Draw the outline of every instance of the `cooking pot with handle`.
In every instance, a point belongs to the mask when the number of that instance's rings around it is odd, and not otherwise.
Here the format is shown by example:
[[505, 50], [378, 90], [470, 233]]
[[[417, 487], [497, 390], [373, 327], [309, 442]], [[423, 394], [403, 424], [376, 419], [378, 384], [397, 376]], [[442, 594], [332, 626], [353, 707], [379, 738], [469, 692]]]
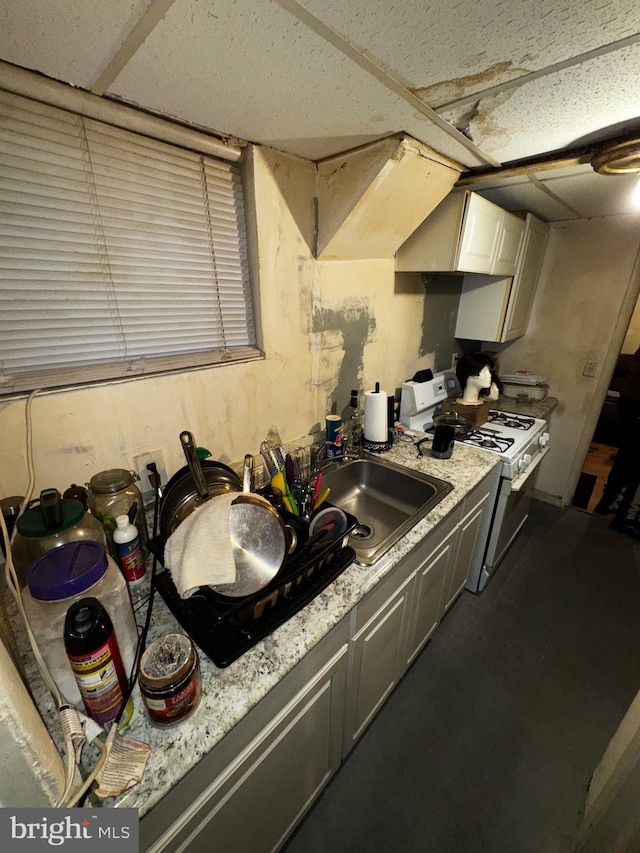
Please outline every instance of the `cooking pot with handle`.
[[184, 430], [180, 436], [187, 465], [179, 470], [173, 475], [164, 488], [159, 514], [159, 527], [162, 537], [166, 540], [191, 513], [204, 502], [212, 497], [229, 492], [242, 492], [242, 481], [233, 469], [223, 463], [208, 459], [202, 461], [198, 459], [192, 434]]

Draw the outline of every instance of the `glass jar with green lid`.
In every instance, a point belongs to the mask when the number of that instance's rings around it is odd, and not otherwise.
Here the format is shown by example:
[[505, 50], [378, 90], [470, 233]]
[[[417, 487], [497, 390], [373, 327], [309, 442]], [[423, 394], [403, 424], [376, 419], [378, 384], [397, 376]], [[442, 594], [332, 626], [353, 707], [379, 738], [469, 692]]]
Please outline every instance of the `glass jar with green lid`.
[[117, 526], [116, 519], [118, 515], [127, 515], [138, 530], [143, 550], [146, 556], [148, 541], [148, 536], [142, 496], [136, 482], [140, 478], [133, 472], [119, 467], [99, 472], [92, 477], [88, 485], [88, 505], [92, 513], [102, 524], [107, 534], [110, 549], [117, 560], [117, 553], [113, 544], [112, 535]]

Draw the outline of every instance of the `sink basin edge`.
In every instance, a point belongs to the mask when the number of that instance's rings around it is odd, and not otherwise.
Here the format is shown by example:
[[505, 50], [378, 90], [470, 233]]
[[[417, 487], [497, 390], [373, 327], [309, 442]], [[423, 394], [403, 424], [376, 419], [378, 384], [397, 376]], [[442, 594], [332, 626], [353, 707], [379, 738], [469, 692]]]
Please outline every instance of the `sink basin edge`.
[[330, 502], [355, 516], [358, 520], [358, 524], [349, 537], [349, 544], [356, 553], [355, 564], [367, 568], [375, 563], [418, 523], [430, 513], [455, 487], [450, 482], [382, 459], [372, 454], [365, 454], [359, 457], [350, 457], [330, 464], [323, 469], [323, 485], [331, 487]]

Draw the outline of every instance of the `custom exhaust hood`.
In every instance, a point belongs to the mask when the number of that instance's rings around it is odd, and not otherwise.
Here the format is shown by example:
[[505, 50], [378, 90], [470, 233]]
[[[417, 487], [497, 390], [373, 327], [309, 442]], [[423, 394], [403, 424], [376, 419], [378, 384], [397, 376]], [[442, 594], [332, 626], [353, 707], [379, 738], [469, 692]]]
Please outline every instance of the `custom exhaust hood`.
[[361, 147], [318, 163], [318, 221], [317, 258], [323, 260], [332, 260], [392, 258], [397, 250], [452, 189], [464, 167], [406, 135], [400, 134]]

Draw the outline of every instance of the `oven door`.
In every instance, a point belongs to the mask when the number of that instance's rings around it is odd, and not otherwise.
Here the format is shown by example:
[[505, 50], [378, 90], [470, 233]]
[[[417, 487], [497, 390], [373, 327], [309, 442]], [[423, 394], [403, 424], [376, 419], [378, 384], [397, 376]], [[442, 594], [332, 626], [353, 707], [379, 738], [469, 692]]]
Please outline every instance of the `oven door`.
[[479, 592], [483, 589], [527, 519], [531, 498], [539, 463], [546, 454], [547, 448], [538, 453], [526, 470], [513, 479], [501, 478], [484, 564], [479, 586]]

